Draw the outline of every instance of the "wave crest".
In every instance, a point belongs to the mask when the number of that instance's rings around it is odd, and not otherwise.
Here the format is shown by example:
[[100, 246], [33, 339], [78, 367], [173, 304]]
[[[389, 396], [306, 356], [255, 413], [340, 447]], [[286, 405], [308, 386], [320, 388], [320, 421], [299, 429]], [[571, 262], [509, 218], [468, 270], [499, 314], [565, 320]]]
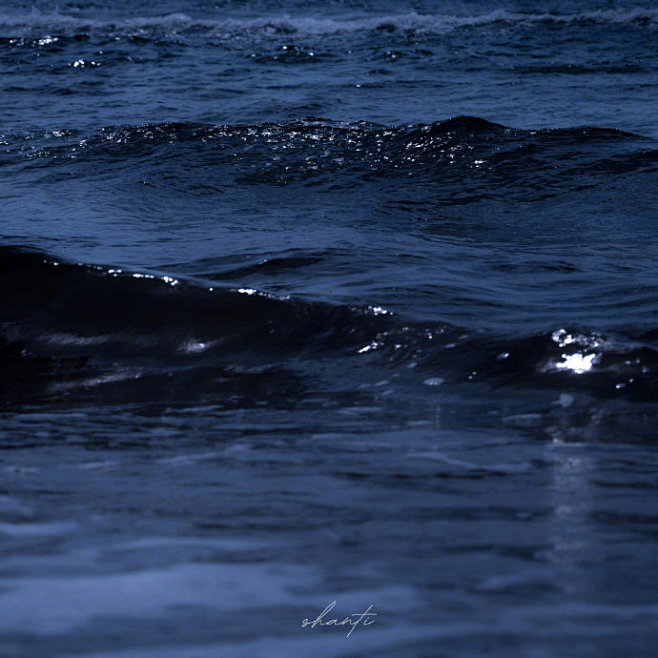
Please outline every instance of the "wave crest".
[[498, 23], [511, 25], [554, 24], [632, 24], [640, 26], [655, 26], [658, 22], [658, 10], [638, 8], [604, 10], [569, 14], [512, 12], [501, 9], [477, 15], [420, 14], [414, 13], [340, 20], [328, 18], [292, 17], [287, 15], [250, 19], [229, 18], [205, 20], [191, 17], [183, 13], [102, 21], [81, 18], [58, 13], [43, 13], [36, 11], [26, 14], [0, 15], [0, 34], [10, 37], [25, 37], [39, 33], [68, 35], [83, 34], [106, 34], [116, 36], [131, 36], [143, 34], [194, 35], [225, 37], [254, 34], [274, 35], [287, 34], [316, 35], [379, 31], [408, 31], [420, 33], [444, 33], [455, 29], [490, 25]]
[[343, 367], [383, 368], [408, 374], [410, 367], [421, 381], [439, 382], [431, 373], [441, 373], [441, 384], [464, 385], [474, 380], [492, 387], [567, 389], [593, 395], [652, 402], [658, 393], [658, 350], [646, 343], [612, 340], [585, 328], [562, 328], [520, 338], [472, 333], [446, 323], [409, 323], [379, 307], [342, 306], [267, 295], [251, 289], [231, 288], [210, 282], [188, 281], [160, 273], [126, 271], [113, 267], [66, 263], [39, 252], [4, 246], [0, 251], [0, 388], [10, 400], [28, 389], [38, 396], [66, 384], [67, 390], [114, 383], [126, 373], [137, 373], [139, 377], [175, 378], [186, 384], [197, 376], [198, 396], [219, 377], [238, 372], [289, 371], [291, 362], [302, 372], [317, 373], [319, 364], [332, 362], [335, 375], [344, 380]]
[[[514, 183], [520, 193], [541, 197], [581, 186], [583, 173], [591, 177], [590, 182], [633, 171], [651, 172], [658, 169], [658, 151], [655, 142], [616, 130], [588, 127], [531, 131], [514, 129], [474, 117], [459, 117], [427, 125], [385, 126], [363, 122], [343, 123], [315, 119], [253, 125], [214, 125], [187, 123], [170, 123], [106, 128], [85, 138], [63, 131], [40, 136], [4, 135], [6, 146], [0, 154], [3, 163], [30, 167], [40, 171], [51, 168], [49, 180], [57, 180], [59, 165], [76, 165], [80, 176], [91, 177], [115, 167], [120, 176], [130, 176], [126, 162], [144, 164], [143, 184], [156, 185], [165, 177], [168, 186], [182, 186], [187, 192], [208, 194], [222, 191], [235, 184], [284, 186], [293, 184], [327, 186], [336, 191], [375, 180], [406, 179], [406, 185], [425, 186], [436, 195], [437, 186], [443, 188], [447, 199], [472, 195], [491, 194]], [[180, 165], [170, 171], [174, 159]]]

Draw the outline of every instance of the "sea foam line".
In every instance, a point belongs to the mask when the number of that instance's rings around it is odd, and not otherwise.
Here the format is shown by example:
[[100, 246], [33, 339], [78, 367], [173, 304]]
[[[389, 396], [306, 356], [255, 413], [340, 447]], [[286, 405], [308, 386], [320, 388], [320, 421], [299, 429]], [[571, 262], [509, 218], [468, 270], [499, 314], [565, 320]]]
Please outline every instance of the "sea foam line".
[[36, 11], [20, 15], [0, 15], [0, 29], [7, 36], [26, 36], [33, 32], [65, 33], [96, 32], [127, 35], [145, 32], [162, 32], [174, 34], [195, 32], [205, 34], [236, 35], [262, 32], [266, 34], [295, 33], [319, 35], [381, 30], [409, 30], [417, 32], [440, 33], [463, 27], [503, 23], [519, 24], [550, 23], [564, 24], [577, 23], [657, 25], [658, 21], [658, 9], [637, 8], [624, 10], [603, 10], [570, 14], [536, 13], [517, 13], [500, 9], [484, 14], [474, 15], [420, 14], [415, 13], [341, 20], [327, 18], [293, 17], [283, 15], [251, 19], [228, 18], [217, 20], [196, 19], [182, 13], [159, 16], [101, 21], [70, 16], [58, 13], [43, 13]]

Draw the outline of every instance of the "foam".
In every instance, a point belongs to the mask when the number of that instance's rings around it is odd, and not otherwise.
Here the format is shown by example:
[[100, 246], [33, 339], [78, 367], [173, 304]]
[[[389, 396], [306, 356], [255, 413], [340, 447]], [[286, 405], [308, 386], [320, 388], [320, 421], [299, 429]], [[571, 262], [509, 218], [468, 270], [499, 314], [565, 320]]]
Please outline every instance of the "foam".
[[540, 13], [517, 13], [499, 9], [484, 14], [472, 15], [426, 14], [411, 13], [344, 20], [324, 19], [283, 15], [253, 19], [243, 19], [231, 18], [208, 20], [197, 19], [183, 13], [177, 13], [152, 17], [141, 17], [103, 21], [85, 19], [58, 13], [43, 13], [36, 11], [21, 15], [0, 15], [0, 34], [7, 36], [27, 36], [32, 33], [67, 34], [97, 32], [128, 36], [143, 33], [159, 33], [174, 34], [199, 33], [220, 36], [247, 34], [251, 33], [321, 35], [382, 30], [441, 33], [464, 27], [487, 25], [498, 23], [513, 24], [551, 23], [562, 24], [581, 23], [654, 25], [658, 23], [658, 9], [605, 10], [568, 14]]

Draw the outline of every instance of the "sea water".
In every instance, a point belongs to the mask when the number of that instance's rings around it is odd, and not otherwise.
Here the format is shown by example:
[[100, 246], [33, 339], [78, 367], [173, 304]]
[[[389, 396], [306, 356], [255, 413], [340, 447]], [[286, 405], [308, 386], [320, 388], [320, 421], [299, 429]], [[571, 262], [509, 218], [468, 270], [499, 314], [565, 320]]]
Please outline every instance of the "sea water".
[[[657, 528], [658, 360], [658, 11], [651, 2], [309, 0], [46, 2], [7, 1], [0, 10], [0, 642], [2, 656], [186, 657], [584, 657], [653, 656], [658, 638]], [[370, 610], [358, 626], [333, 624]]]

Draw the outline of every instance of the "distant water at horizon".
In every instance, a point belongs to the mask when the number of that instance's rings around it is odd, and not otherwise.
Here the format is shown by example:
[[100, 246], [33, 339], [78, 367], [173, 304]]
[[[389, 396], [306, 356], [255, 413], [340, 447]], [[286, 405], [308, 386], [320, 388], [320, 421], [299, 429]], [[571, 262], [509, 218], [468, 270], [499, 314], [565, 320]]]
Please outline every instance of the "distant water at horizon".
[[[658, 417], [658, 9], [651, 2], [552, 2], [297, 0], [30, 3], [10, 0], [0, 8], [0, 521], [0, 654], [10, 657], [365, 657], [652, 657], [658, 640], [657, 510]], [[338, 626], [302, 627], [334, 601], [337, 619], [371, 608], [378, 616], [349, 635]]]

